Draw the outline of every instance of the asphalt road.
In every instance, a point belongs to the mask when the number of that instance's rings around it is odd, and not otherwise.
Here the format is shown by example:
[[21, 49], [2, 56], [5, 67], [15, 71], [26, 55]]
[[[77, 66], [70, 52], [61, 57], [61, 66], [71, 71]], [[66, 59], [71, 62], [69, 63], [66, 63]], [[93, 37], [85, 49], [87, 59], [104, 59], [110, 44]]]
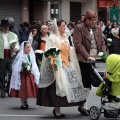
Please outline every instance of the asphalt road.
[[[36, 105], [36, 99], [28, 99], [29, 107], [29, 109], [27, 110], [21, 110], [20, 107], [21, 104], [20, 99], [16, 98], [13, 98], [7, 97], [5, 98], [0, 98], [0, 120], [51, 120], [55, 119], [52, 114], [53, 108], [49, 107], [41, 107]], [[65, 120], [69, 119], [70, 120], [90, 120], [89, 115], [88, 117], [84, 116], [81, 115], [78, 111], [78, 107], [68, 107], [64, 108], [65, 107], [61, 108], [62, 114], [63, 112], [66, 116]], [[90, 108], [92, 106], [96, 106], [100, 107], [100, 97], [96, 96], [95, 93], [97, 88], [92, 88], [89, 98], [89, 102], [88, 107]], [[96, 64], [96, 69], [99, 71], [104, 71], [105, 69], [105, 64], [103, 63]], [[101, 115], [99, 120], [106, 120], [106, 118], [102, 115]]]

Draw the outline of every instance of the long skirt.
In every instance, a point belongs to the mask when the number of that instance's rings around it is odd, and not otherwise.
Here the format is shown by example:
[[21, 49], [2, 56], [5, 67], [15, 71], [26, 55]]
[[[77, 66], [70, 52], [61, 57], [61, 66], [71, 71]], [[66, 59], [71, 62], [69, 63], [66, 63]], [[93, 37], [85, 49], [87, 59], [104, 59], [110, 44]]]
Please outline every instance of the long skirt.
[[36, 98], [37, 96], [37, 92], [38, 88], [35, 82], [34, 83], [34, 78], [33, 74], [25, 71], [23, 71], [20, 73], [21, 79], [21, 83], [20, 90], [11, 89], [10, 91], [10, 95], [11, 97], [24, 98]]
[[[52, 84], [45, 88], [40, 88], [38, 89], [37, 102], [36, 104], [41, 106], [52, 107], [64, 107], [75, 106], [79, 106], [83, 105], [83, 104], [85, 101], [85, 99], [83, 99], [78, 102], [70, 102], [69, 104], [66, 96], [62, 97], [56, 95], [56, 82], [53, 82]], [[71, 95], [77, 99], [75, 100], [79, 99], [80, 95], [82, 99], [82, 97], [84, 93], [85, 92], [81, 92], [84, 91], [82, 86], [77, 84], [76, 84], [78, 80], [79, 82], [79, 77], [78, 79], [74, 70], [73, 70], [71, 66], [70, 67], [66, 67], [64, 63], [63, 65], [63, 69], [65, 73], [70, 86], [71, 87], [70, 92]]]

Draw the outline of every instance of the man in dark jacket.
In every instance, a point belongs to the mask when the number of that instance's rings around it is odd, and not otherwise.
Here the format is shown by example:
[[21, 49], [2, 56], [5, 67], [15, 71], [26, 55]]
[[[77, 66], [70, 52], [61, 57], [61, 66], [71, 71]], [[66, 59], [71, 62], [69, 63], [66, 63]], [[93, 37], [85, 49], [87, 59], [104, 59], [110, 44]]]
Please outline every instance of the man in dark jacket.
[[106, 38], [110, 38], [111, 36], [112, 23], [109, 21], [107, 23], [107, 27], [106, 25], [105, 29], [103, 33], [105, 34]]

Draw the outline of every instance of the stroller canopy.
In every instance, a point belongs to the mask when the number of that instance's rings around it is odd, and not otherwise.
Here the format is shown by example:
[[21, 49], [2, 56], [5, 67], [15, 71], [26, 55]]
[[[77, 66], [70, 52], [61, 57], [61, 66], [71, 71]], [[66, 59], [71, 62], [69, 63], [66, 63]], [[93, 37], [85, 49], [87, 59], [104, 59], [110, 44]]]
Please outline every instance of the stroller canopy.
[[120, 55], [114, 54], [112, 54], [108, 56], [106, 63], [106, 67], [107, 77], [110, 81], [115, 82], [120, 82]]
[[[110, 54], [112, 55], [109, 55], [106, 61], [106, 71], [107, 75], [106, 73], [108, 80], [112, 82], [111, 89], [111, 90], [109, 94], [110, 94], [114, 96], [119, 96], [120, 94], [120, 55], [114, 54]], [[103, 96], [102, 89], [104, 85], [102, 84], [104, 83], [101, 83], [97, 90], [96, 95], [101, 96]]]

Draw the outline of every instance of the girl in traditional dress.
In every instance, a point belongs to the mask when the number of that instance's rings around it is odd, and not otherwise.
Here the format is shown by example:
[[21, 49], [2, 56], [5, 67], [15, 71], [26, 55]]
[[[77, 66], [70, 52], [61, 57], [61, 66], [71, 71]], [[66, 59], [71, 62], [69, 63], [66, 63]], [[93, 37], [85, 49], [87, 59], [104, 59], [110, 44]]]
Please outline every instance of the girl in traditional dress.
[[74, 106], [78, 106], [81, 105], [85, 102], [84, 89], [82, 84], [80, 71], [76, 55], [74, 49], [70, 48], [69, 42], [67, 37], [65, 33], [65, 23], [63, 20], [57, 21], [54, 18], [54, 23], [52, 27], [53, 32], [49, 37], [46, 43], [45, 51], [52, 47], [58, 48], [61, 51], [58, 57], [60, 63], [59, 64], [57, 67], [58, 68], [55, 72], [50, 63], [49, 61], [48, 63], [48, 57], [47, 59], [44, 55], [43, 58], [41, 68], [41, 77], [40, 77], [38, 93], [37, 100], [37, 105], [50, 107], [54, 107], [53, 113], [55, 118], [62, 118], [66, 116], [60, 112], [60, 107]]
[[29, 97], [32, 98], [36, 98], [37, 94], [37, 91], [39, 79], [40, 74], [36, 63], [35, 56], [35, 55], [32, 48], [31, 47], [30, 43], [26, 41], [25, 43], [24, 41], [21, 45], [20, 51], [17, 55], [12, 66], [12, 72], [13, 70], [12, 74], [10, 86], [10, 96], [13, 97], [21, 98], [21, 109], [25, 109], [29, 107], [28, 104], [27, 100]]

